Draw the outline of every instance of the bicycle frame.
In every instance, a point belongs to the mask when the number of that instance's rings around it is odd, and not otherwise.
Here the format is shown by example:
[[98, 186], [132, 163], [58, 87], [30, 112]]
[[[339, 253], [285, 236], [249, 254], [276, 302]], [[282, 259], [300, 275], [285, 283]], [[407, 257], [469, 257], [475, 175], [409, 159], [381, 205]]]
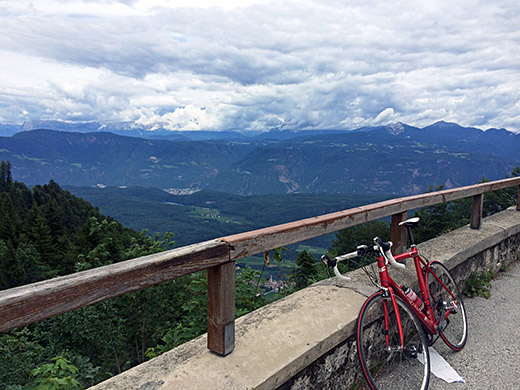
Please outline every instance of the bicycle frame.
[[[373, 263], [365, 271], [368, 277], [379, 289], [366, 300], [360, 311], [357, 322], [356, 339], [360, 364], [369, 389], [390, 388], [389, 384], [396, 388], [413, 388], [421, 382], [421, 390], [428, 387], [431, 366], [429, 349], [440, 337], [451, 350], [460, 351], [467, 342], [467, 320], [465, 307], [456, 283], [448, 268], [441, 262], [423, 259], [419, 254], [411, 233], [412, 227], [417, 225], [419, 218], [412, 218], [401, 223], [409, 230], [411, 247], [407, 252], [394, 256], [391, 252], [392, 242], [384, 242], [378, 236], [373, 239], [375, 245], [359, 245], [355, 252], [347, 253], [331, 259], [326, 255], [321, 256], [328, 268], [333, 268], [336, 277], [350, 280], [338, 271], [338, 263], [356, 257], [377, 254], [378, 277], [374, 272]], [[390, 276], [388, 268], [405, 269], [405, 259], [412, 259], [416, 270], [419, 292], [416, 286], [416, 292], [423, 302], [403, 286], [399, 286]], [[387, 378], [387, 374], [394, 369], [399, 370]]]
[[[380, 284], [383, 289], [387, 291], [391, 299], [392, 305], [396, 314], [401, 344], [403, 347], [403, 336], [401, 320], [397, 308], [396, 295], [406, 302], [409, 307], [419, 320], [428, 334], [434, 335], [438, 333], [438, 326], [442, 319], [436, 320], [434, 314], [429, 295], [429, 291], [425, 277], [428, 272], [435, 277], [454, 299], [457, 300], [455, 296], [438, 277], [429, 266], [429, 264], [420, 257], [416, 247], [412, 246], [411, 251], [393, 256], [397, 262], [401, 262], [412, 257], [414, 263], [421, 293], [421, 297], [424, 304], [424, 312], [417, 307], [390, 276], [388, 270], [388, 265], [386, 260], [381, 254], [377, 260], [379, 271]], [[385, 325], [388, 326], [388, 309], [385, 303], [384, 309], [385, 317]], [[443, 321], [449, 316], [449, 311], [446, 311]]]

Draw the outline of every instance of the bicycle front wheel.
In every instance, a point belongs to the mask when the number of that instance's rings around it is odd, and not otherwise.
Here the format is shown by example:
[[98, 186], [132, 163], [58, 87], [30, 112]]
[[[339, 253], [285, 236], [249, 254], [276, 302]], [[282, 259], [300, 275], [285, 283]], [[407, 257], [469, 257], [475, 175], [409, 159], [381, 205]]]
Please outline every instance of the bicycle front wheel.
[[465, 346], [467, 339], [468, 329], [466, 312], [462, 296], [455, 282], [448, 269], [441, 263], [437, 261], [433, 261], [429, 263], [429, 267], [432, 272], [427, 272], [427, 283], [429, 287], [430, 300], [438, 320], [443, 313], [445, 318], [439, 332], [441, 337], [447, 346], [455, 351], [459, 351]]
[[403, 339], [403, 345], [401, 345], [396, 315], [390, 298], [384, 296], [384, 292], [378, 292], [370, 297], [363, 306], [358, 317], [357, 332], [357, 347], [362, 370], [368, 385], [367, 389], [378, 390], [392, 389], [423, 390], [428, 387], [430, 370], [430, 363], [427, 339], [419, 322], [406, 303], [396, 296], [397, 304], [402, 325]]

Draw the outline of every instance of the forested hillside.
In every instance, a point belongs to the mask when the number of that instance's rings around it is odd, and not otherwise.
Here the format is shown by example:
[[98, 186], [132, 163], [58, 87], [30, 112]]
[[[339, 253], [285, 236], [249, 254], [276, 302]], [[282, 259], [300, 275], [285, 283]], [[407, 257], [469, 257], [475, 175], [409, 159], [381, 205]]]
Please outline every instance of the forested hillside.
[[149, 140], [115, 135], [110, 133], [70, 133], [45, 130], [35, 130], [15, 134], [11, 137], [0, 137], [0, 159], [12, 161], [15, 179], [32, 185], [46, 183], [52, 179], [63, 185], [95, 185], [101, 183], [112, 185], [129, 185], [140, 183], [161, 188], [176, 187], [201, 187], [203, 183], [233, 162], [240, 159], [250, 151], [252, 146], [248, 144], [229, 143], [225, 141], [180, 142]]
[[[120, 372], [206, 331], [206, 278], [204, 273], [198, 273], [78, 310], [0, 335], [0, 380], [1, 388], [9, 390], [85, 388]], [[174, 244], [170, 235], [153, 238], [126, 228], [116, 221], [103, 215], [87, 202], [70, 194], [54, 182], [30, 189], [24, 184], [13, 181], [9, 163], [2, 162], [0, 178], [0, 290], [156, 252], [171, 248]], [[245, 283], [257, 274], [246, 270], [238, 276], [237, 311], [240, 315], [264, 303], [263, 297], [254, 298], [254, 283]]]
[[79, 270], [119, 261], [125, 258], [125, 252], [134, 244], [145, 242], [148, 238], [123, 227], [120, 223], [104, 216], [87, 202], [63, 190], [53, 181], [46, 185], [36, 186], [31, 190], [21, 183], [12, 181], [9, 163], [2, 162], [2, 173], [0, 177], [0, 266], [0, 288], [4, 289], [73, 272]]

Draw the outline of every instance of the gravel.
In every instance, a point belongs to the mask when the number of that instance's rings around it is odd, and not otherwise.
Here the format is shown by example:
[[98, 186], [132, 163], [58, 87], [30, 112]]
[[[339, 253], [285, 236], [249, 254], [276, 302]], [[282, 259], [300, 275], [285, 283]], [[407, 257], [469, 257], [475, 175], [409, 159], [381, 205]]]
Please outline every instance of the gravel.
[[464, 379], [466, 383], [455, 383], [449, 384], [437, 378], [432, 375], [429, 388], [434, 390], [447, 389], [470, 389], [474, 390], [505, 389], [520, 389], [520, 383], [517, 372], [520, 365], [520, 260], [509, 266], [505, 272], [500, 272], [492, 282], [491, 295], [489, 299], [478, 297], [464, 299], [468, 317], [468, 340], [464, 349], [460, 352], [454, 352], [447, 350], [442, 346], [443, 342], [440, 338], [434, 346], [449, 363]]

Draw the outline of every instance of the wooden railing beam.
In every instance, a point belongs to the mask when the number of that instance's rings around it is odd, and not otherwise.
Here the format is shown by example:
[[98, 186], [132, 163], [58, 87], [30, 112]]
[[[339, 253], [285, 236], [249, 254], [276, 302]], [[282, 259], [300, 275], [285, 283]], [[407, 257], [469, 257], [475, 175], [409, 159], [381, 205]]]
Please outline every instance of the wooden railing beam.
[[217, 240], [209, 241], [93, 269], [6, 290], [0, 292], [0, 333], [115, 297], [201, 270], [229, 262], [229, 248], [227, 244]]
[[235, 261], [241, 258], [260, 253], [279, 247], [291, 244], [360, 224], [419, 208], [473, 196], [520, 184], [520, 177], [516, 177], [497, 181], [482, 183], [474, 185], [435, 192], [394, 199], [306, 219], [220, 238], [220, 239], [231, 244], [231, 259]]

